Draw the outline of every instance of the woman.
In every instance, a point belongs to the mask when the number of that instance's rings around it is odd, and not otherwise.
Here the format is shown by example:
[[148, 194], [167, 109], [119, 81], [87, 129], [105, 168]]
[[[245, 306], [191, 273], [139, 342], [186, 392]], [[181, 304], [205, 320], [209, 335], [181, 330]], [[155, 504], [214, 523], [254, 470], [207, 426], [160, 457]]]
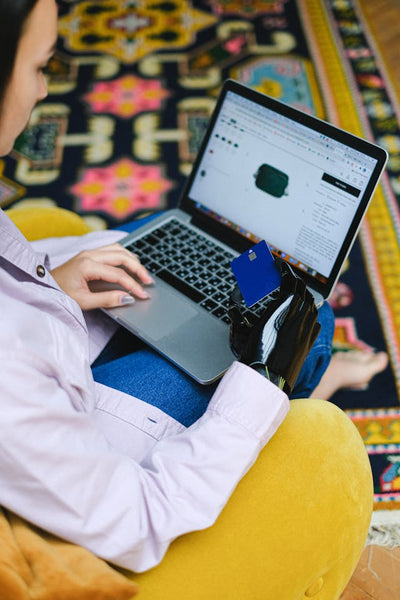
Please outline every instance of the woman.
[[[94, 382], [90, 364], [115, 329], [103, 316], [81, 311], [131, 302], [132, 295], [145, 300], [151, 279], [143, 265], [115, 242], [122, 234], [118, 232], [95, 233], [75, 240], [76, 256], [67, 259], [64, 240], [51, 241], [52, 256], [47, 256], [48, 240], [30, 245], [1, 211], [0, 218], [0, 289], [1, 303], [0, 354], [3, 368], [0, 389], [0, 503], [43, 529], [86, 547], [106, 560], [141, 573], [161, 562], [171, 541], [185, 533], [205, 528], [213, 524], [237, 485], [286, 416], [289, 406], [287, 395], [256, 370], [238, 361], [231, 366], [195, 424], [188, 429], [158, 408], [120, 391]], [[53, 53], [57, 36], [57, 12], [55, 0], [0, 0], [0, 155], [7, 154], [28, 120], [35, 103], [47, 95], [43, 70]], [[99, 279], [120, 284], [130, 293], [113, 291], [92, 294], [88, 282]], [[248, 359], [264, 372], [270, 358], [255, 340]], [[300, 365], [312, 340], [312, 334], [299, 354]], [[151, 371], [145, 375], [154, 389], [159, 384]], [[290, 289], [289, 302], [295, 292]]]

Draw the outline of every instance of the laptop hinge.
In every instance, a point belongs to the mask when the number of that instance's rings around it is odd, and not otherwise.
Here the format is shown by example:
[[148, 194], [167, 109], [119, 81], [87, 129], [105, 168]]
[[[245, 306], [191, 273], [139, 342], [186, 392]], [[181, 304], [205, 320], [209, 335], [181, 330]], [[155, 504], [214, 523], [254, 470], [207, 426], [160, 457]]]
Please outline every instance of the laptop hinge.
[[207, 216], [203, 216], [200, 214], [196, 214], [192, 216], [191, 223], [198, 228], [202, 230], [206, 233], [213, 236], [218, 240], [231, 247], [235, 250], [241, 253], [244, 252], [251, 247], [254, 243], [233, 231], [229, 229], [225, 226]]

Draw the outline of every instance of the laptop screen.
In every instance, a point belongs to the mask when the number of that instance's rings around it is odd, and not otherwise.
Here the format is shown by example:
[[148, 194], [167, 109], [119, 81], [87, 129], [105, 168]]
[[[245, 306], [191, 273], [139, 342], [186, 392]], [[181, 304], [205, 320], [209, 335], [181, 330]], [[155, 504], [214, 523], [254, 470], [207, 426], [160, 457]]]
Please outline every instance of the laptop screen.
[[[357, 214], [361, 211], [356, 228], [366, 207], [368, 198], [362, 202], [368, 187], [371, 195], [371, 177], [377, 169], [378, 159], [339, 138], [347, 135], [353, 140], [359, 140], [312, 117], [298, 118], [298, 111], [276, 111], [285, 106], [273, 101], [272, 108], [228, 89], [221, 103], [207, 136], [187, 192], [188, 197], [200, 211], [254, 243], [262, 239], [266, 240], [274, 254], [280, 256], [323, 285], [330, 278], [350, 230]], [[336, 135], [331, 135], [330, 127]]]

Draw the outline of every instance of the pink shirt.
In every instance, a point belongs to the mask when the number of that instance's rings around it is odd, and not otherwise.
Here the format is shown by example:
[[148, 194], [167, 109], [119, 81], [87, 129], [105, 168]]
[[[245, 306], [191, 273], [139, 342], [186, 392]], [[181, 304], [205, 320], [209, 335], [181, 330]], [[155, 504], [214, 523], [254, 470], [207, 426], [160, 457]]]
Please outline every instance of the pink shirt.
[[90, 364], [114, 331], [115, 325], [98, 310], [84, 317], [78, 305], [58, 287], [48, 270], [83, 249], [110, 243], [121, 237], [121, 232], [100, 232], [77, 238], [60, 238], [29, 244], [1, 210], [0, 215], [0, 359], [2, 366], [0, 385], [0, 504], [46, 530], [87, 548], [106, 560], [138, 572], [148, 569], [160, 562], [171, 541], [182, 534], [212, 525], [234, 489], [283, 420], [290, 406], [286, 395], [260, 375], [241, 363], [234, 363], [220, 383], [204, 415], [187, 429], [158, 409], [126, 394], [93, 382]]

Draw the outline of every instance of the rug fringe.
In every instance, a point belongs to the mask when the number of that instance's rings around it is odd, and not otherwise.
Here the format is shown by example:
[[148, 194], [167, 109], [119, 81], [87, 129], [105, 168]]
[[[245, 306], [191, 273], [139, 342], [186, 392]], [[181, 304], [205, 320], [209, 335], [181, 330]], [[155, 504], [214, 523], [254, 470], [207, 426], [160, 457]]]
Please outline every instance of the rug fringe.
[[400, 546], [400, 510], [391, 510], [389, 511], [374, 511], [372, 517], [366, 545], [376, 545], [393, 548], [393, 547]]

